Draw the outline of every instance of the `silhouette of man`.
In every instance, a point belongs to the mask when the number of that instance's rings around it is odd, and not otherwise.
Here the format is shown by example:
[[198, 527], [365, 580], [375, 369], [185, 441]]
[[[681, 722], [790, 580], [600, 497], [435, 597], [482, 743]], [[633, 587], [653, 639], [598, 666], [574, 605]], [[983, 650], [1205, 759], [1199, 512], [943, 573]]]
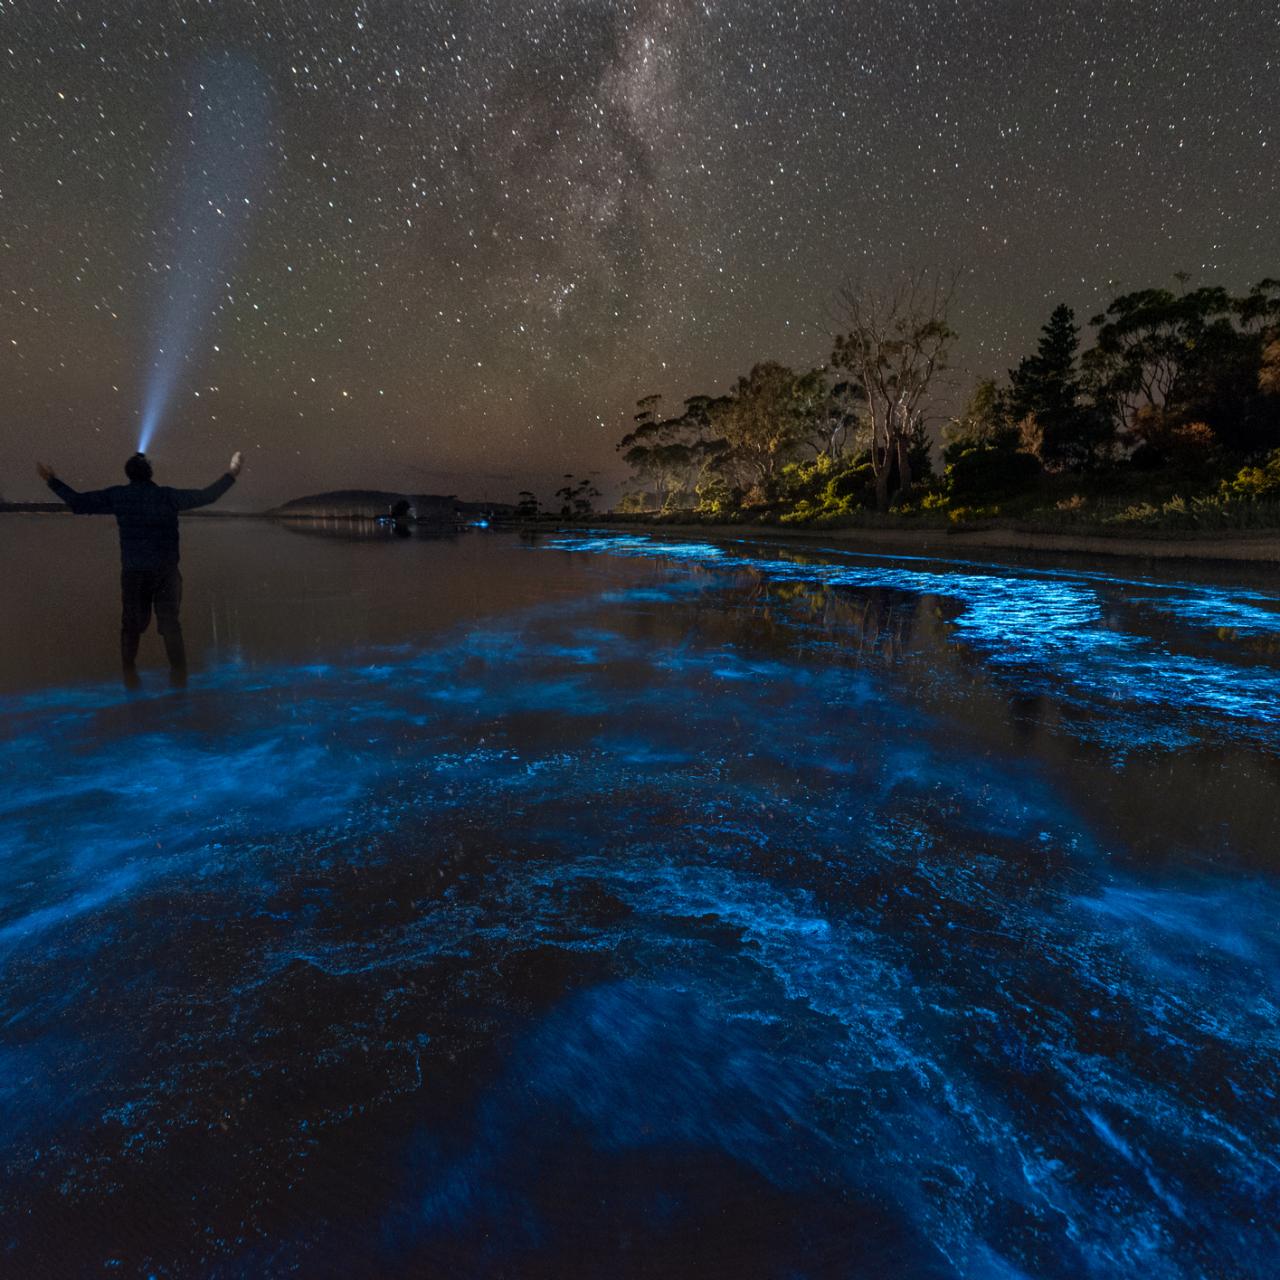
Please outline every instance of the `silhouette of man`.
[[182, 589], [179, 561], [178, 513], [216, 502], [233, 484], [243, 465], [242, 453], [234, 452], [226, 473], [208, 487], [194, 491], [155, 485], [150, 461], [140, 452], [129, 458], [124, 467], [129, 484], [80, 493], [61, 481], [47, 464], [37, 463], [37, 470], [53, 492], [77, 514], [110, 514], [116, 517], [120, 538], [122, 603], [121, 650], [124, 684], [135, 689], [140, 683], [135, 664], [141, 635], [148, 628], [153, 610], [168, 658], [172, 684], [186, 683], [186, 655], [179, 617]]

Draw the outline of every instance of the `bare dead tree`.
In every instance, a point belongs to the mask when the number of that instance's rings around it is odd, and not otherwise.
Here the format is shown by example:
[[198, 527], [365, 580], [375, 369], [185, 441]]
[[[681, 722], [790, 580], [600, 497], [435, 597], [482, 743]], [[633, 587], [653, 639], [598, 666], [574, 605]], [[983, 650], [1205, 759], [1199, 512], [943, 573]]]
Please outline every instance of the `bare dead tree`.
[[932, 273], [919, 270], [887, 290], [872, 289], [852, 280], [839, 289], [834, 306], [836, 327], [832, 365], [847, 372], [863, 391], [871, 432], [871, 453], [878, 509], [888, 510], [890, 478], [896, 468], [900, 493], [909, 493], [912, 483], [909, 449], [924, 414], [924, 405], [933, 379], [945, 368], [947, 355], [956, 335], [948, 321], [962, 271]]

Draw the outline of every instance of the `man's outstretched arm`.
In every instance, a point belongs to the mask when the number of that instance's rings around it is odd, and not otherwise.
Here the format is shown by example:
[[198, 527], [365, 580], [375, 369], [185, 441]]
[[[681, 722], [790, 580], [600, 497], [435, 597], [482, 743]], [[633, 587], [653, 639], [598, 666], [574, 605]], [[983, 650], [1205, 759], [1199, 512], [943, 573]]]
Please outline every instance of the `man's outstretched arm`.
[[59, 479], [47, 464], [37, 463], [37, 470], [53, 492], [76, 514], [111, 514], [113, 509], [110, 489], [84, 492], [76, 491]]
[[227, 472], [212, 484], [204, 489], [172, 490], [179, 510], [188, 510], [208, 505], [218, 500], [234, 484], [243, 464], [243, 458], [240, 451], [236, 451], [233, 455]]

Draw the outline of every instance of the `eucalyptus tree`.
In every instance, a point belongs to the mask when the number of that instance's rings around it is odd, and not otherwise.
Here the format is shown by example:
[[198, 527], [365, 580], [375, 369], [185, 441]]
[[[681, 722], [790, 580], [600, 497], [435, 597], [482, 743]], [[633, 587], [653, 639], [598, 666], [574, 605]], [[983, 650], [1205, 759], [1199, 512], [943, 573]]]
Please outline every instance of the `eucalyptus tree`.
[[1280, 404], [1268, 391], [1267, 352], [1280, 333], [1280, 282], [1267, 278], [1241, 298], [1216, 285], [1176, 293], [1162, 289], [1143, 290], [1119, 296], [1091, 322], [1096, 328], [1095, 345], [1081, 361], [1098, 401], [1112, 408], [1131, 446], [1140, 447], [1180, 425], [1204, 422], [1220, 445], [1234, 453], [1250, 453], [1280, 444]]
[[727, 446], [716, 462], [721, 470], [734, 469], [766, 502], [774, 497], [783, 466], [797, 457], [806, 447], [818, 447], [813, 443], [826, 418], [830, 394], [821, 368], [799, 373], [780, 363], [769, 361], [756, 364], [746, 376], [740, 377], [728, 397], [713, 408], [712, 422]]
[[908, 494], [913, 482], [911, 455], [913, 441], [919, 438], [932, 382], [943, 369], [956, 334], [949, 321], [960, 277], [959, 271], [932, 274], [919, 270], [887, 290], [873, 289], [850, 281], [836, 295], [835, 314], [838, 327], [832, 355], [833, 368], [846, 371], [863, 393], [871, 435], [870, 455], [874, 474], [877, 507], [888, 509], [891, 483], [896, 474], [898, 492]]
[[661, 508], [678, 495], [690, 493], [708, 468], [728, 447], [717, 432], [716, 420], [727, 399], [698, 395], [685, 400], [683, 413], [670, 417], [660, 415], [660, 396], [647, 396], [637, 403], [636, 426], [616, 445], [624, 461], [643, 481], [652, 485]]
[[860, 383], [841, 378], [830, 386], [824, 402], [816, 416], [814, 432], [811, 442], [818, 457], [825, 457], [839, 463], [852, 440], [855, 445], [865, 403], [865, 396]]
[[1142, 410], [1162, 410], [1186, 396], [1237, 333], [1232, 322], [1233, 300], [1224, 288], [1215, 286], [1177, 293], [1164, 289], [1147, 289], [1121, 295], [1090, 322], [1096, 328], [1095, 345], [1084, 357], [1084, 366], [1096, 396], [1112, 410], [1123, 427], [1131, 433]]

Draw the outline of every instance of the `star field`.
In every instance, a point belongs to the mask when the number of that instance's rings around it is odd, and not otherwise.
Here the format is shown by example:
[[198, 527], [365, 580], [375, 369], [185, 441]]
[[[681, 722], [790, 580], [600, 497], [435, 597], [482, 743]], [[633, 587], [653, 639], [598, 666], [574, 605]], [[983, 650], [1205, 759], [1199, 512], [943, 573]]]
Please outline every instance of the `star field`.
[[[616, 443], [639, 396], [721, 390], [758, 359], [821, 363], [832, 290], [847, 275], [881, 278], [918, 265], [963, 266], [956, 381], [1001, 371], [1028, 347], [1056, 301], [1089, 316], [1115, 288], [1168, 283], [1176, 270], [1237, 289], [1276, 272], [1280, 15], [1263, 6], [1098, 2], [1035, 7], [995, 0], [961, 4], [636, 0], [321, 3], [177, 0], [106, 5], [0, 0], [0, 492], [10, 499], [42, 496], [31, 460], [45, 454], [76, 484], [111, 483], [131, 448], [166, 306], [200, 225], [183, 205], [204, 164], [201, 137], [262, 126], [251, 178], [222, 193], [233, 228], [153, 452], [164, 479], [193, 484], [242, 444], [250, 453], [238, 506], [261, 506], [316, 488], [361, 484], [506, 497], [571, 470], [617, 476]], [[228, 66], [246, 70], [240, 99], [209, 96]]]

